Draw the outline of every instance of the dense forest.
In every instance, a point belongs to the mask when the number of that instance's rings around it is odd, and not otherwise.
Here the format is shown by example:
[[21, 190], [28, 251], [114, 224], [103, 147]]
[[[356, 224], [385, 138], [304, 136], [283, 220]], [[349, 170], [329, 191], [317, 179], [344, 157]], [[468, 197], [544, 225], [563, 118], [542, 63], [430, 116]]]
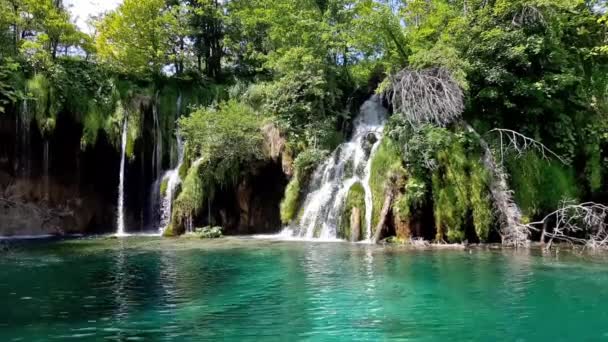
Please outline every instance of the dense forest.
[[[0, 196], [5, 220], [0, 232], [8, 234], [29, 233], [9, 225], [47, 225], [56, 233], [114, 231], [118, 182], [125, 188], [126, 228], [138, 232], [162, 225], [165, 236], [180, 235], [197, 227], [220, 225], [230, 234], [278, 232], [281, 226], [297, 226], [316, 171], [341, 143], [351, 138], [359, 109], [372, 96], [390, 111], [382, 139], [370, 149], [371, 214], [363, 185], [355, 182], [347, 191], [336, 229], [338, 237], [350, 240], [464, 242], [499, 242], [515, 245], [556, 240], [598, 246], [608, 245], [606, 218], [608, 159], [608, 20], [604, 1], [547, 0], [125, 0], [116, 10], [89, 20], [90, 32], [80, 31], [62, 0], [0, 0]], [[120, 173], [121, 149], [125, 159]]]

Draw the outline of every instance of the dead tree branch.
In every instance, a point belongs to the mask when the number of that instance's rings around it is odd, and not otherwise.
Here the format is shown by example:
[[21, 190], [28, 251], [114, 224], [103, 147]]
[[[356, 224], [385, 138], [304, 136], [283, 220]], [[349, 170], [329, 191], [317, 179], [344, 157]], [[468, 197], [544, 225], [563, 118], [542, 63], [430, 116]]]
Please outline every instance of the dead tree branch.
[[545, 19], [541, 11], [535, 6], [525, 5], [522, 9], [518, 11], [513, 15], [512, 22], [513, 25], [518, 27], [535, 25], [539, 25], [545, 28], [546, 24]]
[[516, 131], [505, 129], [496, 128], [489, 131], [488, 133], [498, 133], [500, 140], [500, 148], [501, 164], [504, 163], [504, 156], [505, 152], [510, 151], [514, 152], [518, 158], [524, 155], [525, 152], [532, 150], [537, 151], [541, 155], [543, 159], [549, 160], [550, 156], [554, 157], [564, 164], [568, 162], [562, 157], [541, 143]]
[[537, 226], [544, 226], [551, 223], [553, 226], [551, 231], [544, 231], [544, 236], [549, 238], [549, 242], [546, 248], [550, 248], [554, 240], [571, 244], [582, 245], [591, 249], [608, 249], [608, 226], [606, 222], [608, 215], [608, 206], [592, 202], [588, 202], [577, 204], [567, 201], [563, 201], [560, 208], [544, 217], [541, 221], [531, 223], [527, 225], [530, 229], [538, 230]]
[[403, 114], [409, 123], [415, 127], [425, 123], [434, 123], [441, 126], [445, 126], [460, 117], [464, 109], [464, 96], [462, 90], [447, 69], [441, 68], [432, 68], [419, 71], [405, 69], [391, 77], [389, 89], [385, 92], [384, 97], [392, 104], [394, 112]]
[[524, 247], [529, 245], [529, 238], [530, 232], [529, 228], [521, 223], [521, 219], [522, 215], [521, 211], [513, 199], [513, 194], [508, 185], [508, 176], [502, 164], [497, 163], [493, 153], [488, 143], [469, 125], [464, 123], [467, 130], [478, 138], [483, 151], [482, 161], [485, 168], [489, 172], [491, 177], [490, 184], [490, 190], [493, 200], [495, 208], [499, 215], [501, 226], [500, 233], [503, 244], [516, 247]]

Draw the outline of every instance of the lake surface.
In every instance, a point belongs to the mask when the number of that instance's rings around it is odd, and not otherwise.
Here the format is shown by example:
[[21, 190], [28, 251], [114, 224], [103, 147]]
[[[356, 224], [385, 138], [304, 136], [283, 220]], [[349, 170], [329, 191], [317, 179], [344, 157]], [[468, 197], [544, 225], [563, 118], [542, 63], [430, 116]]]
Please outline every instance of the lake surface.
[[171, 240], [138, 237], [121, 239], [85, 239], [66, 241], [11, 242], [0, 256], [0, 341], [41, 341], [64, 340], [97, 341], [196, 341], [215, 340], [238, 341], [266, 340], [355, 341], [401, 340], [420, 341], [584, 341], [608, 340], [608, 261], [601, 257], [584, 257], [563, 253], [544, 255], [539, 251], [485, 250], [416, 250], [336, 243], [287, 242], [232, 238], [215, 241]]

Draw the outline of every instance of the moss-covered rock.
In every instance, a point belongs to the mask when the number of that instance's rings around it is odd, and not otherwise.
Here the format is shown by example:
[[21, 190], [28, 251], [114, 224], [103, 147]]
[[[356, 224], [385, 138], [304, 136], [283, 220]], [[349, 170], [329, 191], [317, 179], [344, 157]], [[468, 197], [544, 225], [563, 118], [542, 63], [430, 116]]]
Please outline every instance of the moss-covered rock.
[[378, 223], [383, 204], [385, 197], [385, 192], [388, 186], [395, 186], [390, 178], [400, 179], [404, 179], [405, 171], [402, 165], [402, 159], [400, 155], [399, 150], [394, 141], [388, 138], [384, 138], [373, 157], [371, 166], [370, 185], [372, 193], [372, 233]]
[[160, 196], [164, 198], [166, 195], [166, 193], [168, 186], [169, 179], [167, 178], [163, 178], [160, 184]]
[[192, 234], [195, 236], [201, 239], [210, 239], [221, 238], [223, 235], [223, 228], [218, 226], [214, 227], [207, 226], [207, 227], [200, 228], [196, 228], [194, 233]]
[[174, 237], [177, 235], [174, 232], [173, 226], [171, 225], [169, 225], [163, 232], [162, 236], [165, 237]]
[[280, 206], [280, 211], [281, 221], [285, 224], [287, 224], [296, 218], [296, 215], [298, 211], [299, 200], [300, 196], [301, 188], [299, 177], [293, 177], [286, 188], [284, 198]]
[[365, 206], [365, 191], [361, 183], [357, 182], [350, 189], [347, 196], [338, 231], [338, 237], [344, 239], [351, 241], [359, 241], [364, 235], [363, 231], [365, 222], [365, 215], [366, 211]]

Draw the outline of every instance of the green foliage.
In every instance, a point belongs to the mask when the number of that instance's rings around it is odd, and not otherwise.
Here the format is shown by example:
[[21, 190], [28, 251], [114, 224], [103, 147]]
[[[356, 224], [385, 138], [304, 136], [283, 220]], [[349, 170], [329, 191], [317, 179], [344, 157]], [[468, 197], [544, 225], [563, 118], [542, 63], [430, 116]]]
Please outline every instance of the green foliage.
[[56, 99], [57, 94], [56, 90], [47, 77], [41, 74], [37, 74], [31, 79], [27, 81], [27, 93], [32, 103], [31, 109], [38, 124], [40, 130], [43, 135], [48, 135], [52, 133], [55, 127], [56, 119], [60, 109], [58, 101]]
[[198, 160], [192, 163], [182, 186], [182, 191], [175, 201], [172, 217], [172, 225], [175, 232], [182, 232], [187, 219], [199, 213], [204, 200], [213, 198], [215, 191], [223, 187], [236, 184], [243, 169], [251, 164], [263, 159], [262, 146], [263, 139], [260, 127], [263, 123], [249, 106], [234, 100], [221, 103], [216, 107], [201, 107], [187, 117], [182, 117], [179, 121], [179, 128], [186, 140], [186, 154], [190, 160], [197, 156]]
[[6, 107], [10, 105], [14, 105], [19, 101], [23, 101], [25, 98], [25, 94], [19, 90], [20, 83], [18, 70], [19, 64], [14, 62], [11, 58], [4, 59], [0, 57], [0, 114], [6, 113]]
[[338, 229], [338, 237], [350, 241], [352, 240], [353, 232], [354, 227], [351, 227], [351, 217], [354, 208], [358, 208], [360, 212], [359, 223], [360, 221], [360, 232], [356, 235], [361, 238], [365, 237], [364, 230], [365, 232], [365, 216], [366, 212], [365, 199], [365, 191], [361, 183], [357, 182], [350, 188], [348, 193], [340, 222], [340, 225]]
[[446, 238], [452, 242], [459, 242], [465, 240], [465, 232], [467, 213], [469, 205], [468, 189], [469, 183], [469, 177], [467, 167], [468, 160], [461, 142], [456, 140], [445, 149], [441, 150], [437, 153], [437, 159], [439, 166], [433, 173], [432, 180], [432, 190], [434, 205], [434, 210], [435, 222], [437, 233], [436, 240], [442, 241]]
[[141, 75], [160, 74], [170, 50], [170, 39], [175, 29], [175, 18], [171, 12], [165, 10], [166, 0], [125, 0], [117, 10], [109, 13], [103, 20], [98, 23], [98, 36], [96, 40], [96, 47], [101, 60], [108, 63], [121, 72], [131, 72]]
[[480, 160], [472, 160], [470, 163], [470, 181], [469, 196], [473, 219], [473, 223], [477, 237], [483, 242], [487, 241], [491, 229], [494, 223], [494, 219], [492, 199], [488, 190], [489, 176], [488, 172], [483, 165]]
[[319, 164], [327, 155], [327, 151], [315, 149], [307, 149], [300, 153], [294, 161], [294, 175], [287, 186], [285, 192], [285, 194], [280, 206], [281, 220], [285, 225], [296, 218], [300, 204], [301, 196], [307, 185], [310, 177]]
[[263, 159], [262, 145], [263, 139], [260, 127], [263, 123], [250, 107], [234, 100], [230, 100], [220, 104], [216, 107], [209, 107], [199, 108], [188, 117], [184, 117], [179, 120], [179, 129], [187, 142], [187, 153], [191, 156], [201, 156], [208, 167], [209, 185], [225, 185], [235, 183], [242, 168], [250, 163]]
[[285, 190], [285, 194], [283, 199], [280, 205], [280, 214], [282, 223], [287, 224], [294, 220], [296, 217], [300, 202], [300, 197], [302, 190], [300, 181], [299, 177], [293, 177], [288, 184]]
[[205, 200], [210, 198], [209, 193], [205, 191], [205, 186], [201, 172], [201, 163], [194, 163], [188, 172], [186, 177], [182, 183], [182, 190], [174, 202], [171, 223], [170, 225], [172, 234], [178, 235], [185, 231], [187, 220], [190, 219], [201, 210]]
[[372, 230], [376, 229], [385, 197], [387, 187], [396, 185], [391, 183], [391, 178], [394, 177], [400, 178], [405, 174], [399, 150], [396, 144], [393, 140], [384, 138], [373, 157], [371, 167], [370, 186], [372, 193]]
[[399, 218], [404, 221], [411, 218], [412, 209], [419, 208], [425, 204], [428, 190], [425, 182], [414, 177], [410, 177], [407, 182], [403, 193], [399, 194], [396, 199], [393, 207], [394, 213]]
[[306, 182], [312, 173], [320, 163], [327, 157], [328, 153], [326, 150], [312, 149], [308, 149], [298, 154], [294, 161], [294, 168], [296, 177], [302, 182]]
[[205, 227], [201, 228], [196, 228], [193, 234], [197, 237], [201, 239], [212, 239], [221, 238], [223, 235], [223, 228], [221, 227]]
[[532, 218], [539, 216], [546, 212], [555, 210], [563, 200], [577, 200], [580, 196], [580, 186], [577, 181], [574, 171], [571, 167], [565, 166], [556, 161], [548, 161], [543, 159], [533, 152], [528, 152], [520, 158], [513, 158], [508, 160], [508, 165], [511, 175], [511, 182], [515, 197], [516, 202], [521, 208], [525, 215]]

